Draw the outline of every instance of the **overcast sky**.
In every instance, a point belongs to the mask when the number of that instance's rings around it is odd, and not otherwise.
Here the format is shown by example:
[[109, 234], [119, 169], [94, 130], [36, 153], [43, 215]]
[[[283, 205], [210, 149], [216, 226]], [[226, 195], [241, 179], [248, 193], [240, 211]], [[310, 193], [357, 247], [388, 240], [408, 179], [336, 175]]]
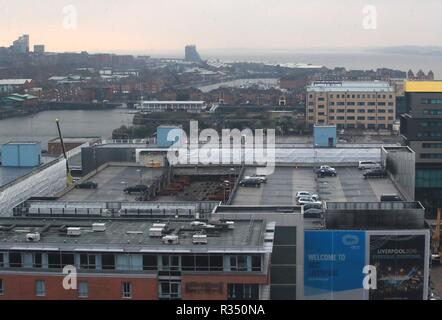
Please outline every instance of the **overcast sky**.
[[[250, 0], [37, 0], [0, 0], [0, 46], [8, 46], [19, 34], [30, 33], [32, 44], [44, 43], [49, 51], [131, 51], [146, 52], [182, 50], [185, 44], [194, 43], [200, 50], [230, 48], [266, 48], [270, 49], [371, 47], [406, 45], [425, 45], [442, 46], [442, 0]], [[377, 30], [367, 30], [363, 28], [363, 8], [367, 5], [374, 5], [377, 10]], [[63, 23], [67, 16], [63, 14], [64, 6], [73, 4], [78, 12], [77, 28], [73, 30], [64, 29]]]

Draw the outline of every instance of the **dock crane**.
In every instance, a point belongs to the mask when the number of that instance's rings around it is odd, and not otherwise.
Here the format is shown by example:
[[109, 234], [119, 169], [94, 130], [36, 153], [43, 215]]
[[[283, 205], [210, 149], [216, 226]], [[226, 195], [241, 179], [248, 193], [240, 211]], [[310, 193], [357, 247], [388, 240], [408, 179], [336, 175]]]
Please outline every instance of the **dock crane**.
[[61, 131], [59, 120], [60, 119], [56, 119], [56, 123], [58, 131], [61, 147], [62, 147], [63, 155], [66, 161], [66, 165], [67, 183], [67, 187], [72, 186], [73, 182], [73, 177], [72, 179], [71, 171], [69, 165], [63, 138]]

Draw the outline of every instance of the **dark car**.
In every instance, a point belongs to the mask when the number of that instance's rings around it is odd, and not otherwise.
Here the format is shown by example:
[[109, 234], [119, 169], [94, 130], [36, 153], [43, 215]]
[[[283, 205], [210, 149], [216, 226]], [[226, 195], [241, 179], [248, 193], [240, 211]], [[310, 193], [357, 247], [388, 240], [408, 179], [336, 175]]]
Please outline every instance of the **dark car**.
[[381, 196], [381, 202], [400, 201], [402, 201], [402, 199], [397, 195], [389, 195], [385, 194]]
[[124, 189], [124, 192], [129, 194], [134, 193], [143, 193], [147, 191], [148, 190], [148, 186], [146, 185], [137, 185], [135, 186], [131, 186]]
[[309, 203], [304, 205], [304, 212], [305, 212], [311, 209], [315, 209], [322, 210], [322, 204], [318, 203]]
[[364, 178], [386, 178], [387, 176], [387, 175], [386, 171], [382, 168], [378, 168], [367, 171], [363, 174]]
[[94, 182], [90, 181], [85, 182], [81, 183], [80, 183], [76, 185], [76, 188], [79, 189], [96, 189], [98, 188], [98, 184]]
[[260, 187], [260, 186], [262, 182], [260, 179], [254, 179], [248, 178], [250, 179], [244, 179], [239, 182], [239, 185], [243, 187], [256, 187], [256, 188]]
[[332, 176], [333, 177], [337, 176], [337, 173], [335, 169], [326, 167], [328, 168], [322, 168], [318, 170], [318, 175], [322, 177], [328, 176]]
[[304, 211], [304, 218], [321, 218], [323, 211], [322, 209], [311, 208], [309, 209]]

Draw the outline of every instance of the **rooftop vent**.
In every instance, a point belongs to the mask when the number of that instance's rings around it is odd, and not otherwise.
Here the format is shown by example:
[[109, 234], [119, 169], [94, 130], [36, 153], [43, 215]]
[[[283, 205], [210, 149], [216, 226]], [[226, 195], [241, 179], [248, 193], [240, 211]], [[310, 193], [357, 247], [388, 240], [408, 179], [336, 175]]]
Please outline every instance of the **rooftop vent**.
[[193, 244], [198, 245], [204, 245], [208, 243], [207, 235], [203, 234], [195, 234], [194, 236], [193, 234], [192, 240]]
[[162, 237], [164, 230], [163, 228], [155, 228], [153, 227], [149, 229], [149, 237]]
[[68, 227], [67, 230], [67, 235], [70, 236], [80, 236], [81, 234], [81, 228], [77, 227]]
[[26, 235], [26, 241], [29, 242], [39, 242], [40, 240], [40, 233], [29, 233], [27, 234]]
[[179, 237], [176, 235], [167, 235], [162, 238], [162, 242], [165, 244], [179, 244]]
[[104, 223], [94, 223], [93, 222], [92, 227], [93, 232], [102, 232], [106, 231], [106, 224]]

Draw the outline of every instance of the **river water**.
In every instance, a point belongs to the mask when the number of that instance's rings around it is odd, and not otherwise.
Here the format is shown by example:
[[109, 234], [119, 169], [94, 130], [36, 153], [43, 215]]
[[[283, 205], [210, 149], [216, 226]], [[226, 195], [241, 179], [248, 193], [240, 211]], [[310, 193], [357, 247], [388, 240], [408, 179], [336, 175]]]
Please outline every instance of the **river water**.
[[61, 126], [63, 137], [95, 137], [110, 138], [114, 129], [124, 125], [128, 126], [132, 125], [134, 114], [129, 114], [127, 109], [116, 109], [112, 110], [101, 110], [85, 111], [81, 110], [59, 111], [47, 111], [41, 112], [32, 116], [4, 119], [0, 121], [0, 145], [10, 141], [41, 141], [43, 150], [47, 148], [47, 142], [52, 139], [58, 137], [58, 134], [55, 119], [59, 118]]

